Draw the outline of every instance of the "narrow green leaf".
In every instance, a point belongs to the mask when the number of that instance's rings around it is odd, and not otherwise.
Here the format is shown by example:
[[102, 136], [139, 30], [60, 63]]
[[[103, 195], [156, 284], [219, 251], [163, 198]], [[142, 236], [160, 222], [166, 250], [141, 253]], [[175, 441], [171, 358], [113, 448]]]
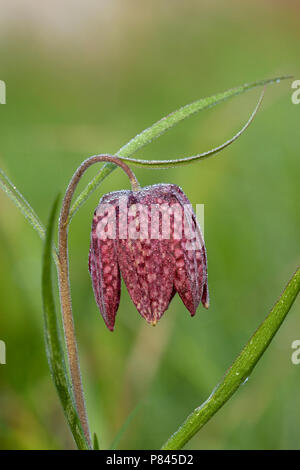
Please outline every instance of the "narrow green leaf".
[[120, 157], [120, 159], [126, 162], [135, 166], [151, 168], [151, 169], [160, 168], [167, 168], [184, 165], [204, 159], [216, 154], [230, 145], [236, 141], [245, 131], [249, 126], [253, 120], [261, 104], [264, 93], [263, 91], [254, 110], [245, 125], [230, 139], [226, 141], [226, 142], [215, 148], [198, 155], [190, 156], [182, 158], [178, 158], [169, 160], [146, 160], [123, 157]]
[[[2, 169], [0, 169], [0, 186], [3, 190], [14, 203], [36, 231], [41, 239], [45, 241], [45, 229], [42, 223], [34, 210], [25, 198], [16, 187], [9, 179]], [[55, 246], [53, 246], [52, 252], [55, 263], [57, 264], [58, 260]]]
[[161, 119], [150, 127], [141, 132], [118, 151], [117, 155], [125, 157], [129, 156], [135, 153], [153, 140], [157, 138], [180, 122], [200, 111], [216, 105], [232, 97], [259, 86], [262, 86], [273, 83], [279, 83], [282, 79], [292, 78], [289, 76], [281, 76], [283, 77], [278, 77], [254, 82], [237, 87], [215, 95], [200, 99], [190, 104], [184, 106], [173, 112], [167, 116]]
[[[263, 86], [274, 83], [278, 83], [282, 80], [292, 78], [291, 76], [284, 76], [263, 80], [257, 81], [234, 88], [221, 93], [198, 100], [181, 108], [156, 122], [150, 127], [146, 129], [132, 139], [118, 151], [115, 155], [120, 158], [127, 158], [133, 155], [143, 147], [157, 138], [183, 120], [202, 110], [212, 107], [232, 97], [259, 86]], [[80, 207], [96, 189], [101, 183], [117, 166], [107, 162], [99, 172], [79, 195], [71, 208], [70, 213], [69, 221]], [[135, 164], [142, 166], [147, 166], [154, 169], [156, 165], [139, 159]], [[133, 164], [133, 159], [127, 162]], [[170, 161], [167, 166], [172, 166]]]
[[229, 399], [240, 386], [247, 381], [250, 374], [270, 343], [272, 339], [278, 330], [294, 302], [300, 290], [300, 269], [298, 269], [290, 281], [279, 299], [269, 314], [251, 338], [225, 375], [223, 379], [204, 403], [193, 411], [182, 425], [169, 439], [162, 448], [164, 450], [172, 450], [181, 449], [213, 416]]
[[0, 169], [0, 186], [3, 190], [20, 210], [24, 216], [29, 222], [37, 232], [42, 240], [46, 239], [45, 238], [45, 229], [43, 225], [33, 209], [28, 202], [12, 183], [2, 169]]
[[72, 391], [66, 367], [58, 318], [56, 312], [54, 299], [51, 272], [51, 252], [53, 233], [53, 229], [58, 201], [58, 197], [53, 206], [49, 220], [45, 238], [43, 258], [42, 277], [42, 291], [44, 318], [44, 325], [46, 349], [47, 357], [52, 378], [56, 387], [66, 418], [78, 448], [82, 450], [89, 449], [76, 409]]

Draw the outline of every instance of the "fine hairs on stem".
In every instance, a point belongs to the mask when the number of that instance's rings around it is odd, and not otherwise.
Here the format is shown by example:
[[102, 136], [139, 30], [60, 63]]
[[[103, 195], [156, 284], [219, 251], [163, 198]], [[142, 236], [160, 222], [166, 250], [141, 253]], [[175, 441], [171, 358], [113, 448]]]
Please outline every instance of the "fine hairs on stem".
[[76, 406], [79, 417], [85, 436], [90, 447], [92, 448], [91, 438], [86, 410], [85, 402], [81, 378], [77, 344], [73, 317], [69, 277], [68, 246], [68, 222], [71, 203], [73, 195], [82, 176], [89, 167], [95, 163], [104, 162], [108, 162], [113, 163], [121, 167], [129, 177], [133, 191], [139, 190], [140, 186], [132, 170], [122, 161], [116, 157], [109, 155], [97, 155], [89, 158], [80, 165], [74, 174], [69, 184], [64, 197], [60, 215], [59, 224], [58, 261], [58, 271], [61, 308], [68, 360], [70, 369], [71, 380], [73, 389]]

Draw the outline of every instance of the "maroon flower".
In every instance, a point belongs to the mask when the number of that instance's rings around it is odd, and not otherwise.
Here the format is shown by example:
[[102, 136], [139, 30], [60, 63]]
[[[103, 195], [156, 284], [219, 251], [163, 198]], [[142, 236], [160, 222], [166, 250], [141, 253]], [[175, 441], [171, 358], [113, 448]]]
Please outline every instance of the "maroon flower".
[[205, 246], [198, 223], [189, 200], [178, 186], [170, 184], [160, 184], [143, 188], [138, 191], [118, 191], [107, 194], [102, 197], [93, 218], [89, 259], [89, 270], [91, 275], [96, 302], [108, 328], [113, 332], [116, 313], [119, 305], [120, 293], [121, 273], [131, 298], [140, 314], [150, 323], [155, 325], [167, 309], [176, 291], [193, 317], [200, 302], [208, 309], [209, 303], [207, 281], [207, 267]]

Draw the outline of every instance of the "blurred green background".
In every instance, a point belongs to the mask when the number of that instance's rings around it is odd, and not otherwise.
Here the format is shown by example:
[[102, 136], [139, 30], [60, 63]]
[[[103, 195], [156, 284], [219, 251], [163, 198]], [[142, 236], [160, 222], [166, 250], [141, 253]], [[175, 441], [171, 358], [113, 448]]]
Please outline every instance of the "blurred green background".
[[[72, 173], [82, 160], [93, 154], [116, 151], [138, 132], [181, 105], [243, 83], [283, 74], [292, 74], [300, 80], [299, 47], [299, 1], [150, 1], [97, 1], [1, 2], [0, 37], [0, 77], [7, 85], [7, 105], [0, 105], [0, 165], [33, 206], [45, 224], [55, 195], [64, 191]], [[96, 307], [87, 266], [91, 218], [101, 193], [129, 187], [126, 176], [119, 170], [113, 173], [74, 218], [70, 231], [70, 256], [73, 299], [83, 378], [91, 427], [99, 436], [101, 448], [108, 448], [130, 413], [137, 409], [118, 445], [120, 449], [157, 449], [194, 408], [206, 399], [242, 347], [270, 309], [299, 263], [299, 121], [300, 107], [291, 103], [291, 80], [267, 88], [265, 99], [255, 121], [237, 143], [211, 159], [181, 168], [155, 171], [136, 169], [141, 185], [170, 182], [180, 185], [193, 203], [205, 203], [205, 234], [208, 256], [211, 307], [207, 312], [201, 307], [192, 320], [177, 295], [156, 328], [149, 327], [136, 311], [124, 287], [114, 334], [108, 332]], [[7, 365], [0, 365], [0, 449], [57, 449], [74, 447], [49, 372], [44, 349], [40, 280], [42, 243], [8, 198], [0, 193], [0, 337], [7, 345]], [[213, 419], [186, 446], [191, 449], [299, 449], [300, 400], [299, 395], [300, 367], [291, 363], [291, 342], [300, 338], [299, 307], [296, 303], [275, 339], [248, 381]], [[142, 158], [166, 159], [202, 152], [227, 140], [245, 123], [258, 98], [259, 90], [254, 90], [189, 119], [141, 151], [138, 156]], [[95, 173], [94, 167], [81, 184], [82, 188]]]

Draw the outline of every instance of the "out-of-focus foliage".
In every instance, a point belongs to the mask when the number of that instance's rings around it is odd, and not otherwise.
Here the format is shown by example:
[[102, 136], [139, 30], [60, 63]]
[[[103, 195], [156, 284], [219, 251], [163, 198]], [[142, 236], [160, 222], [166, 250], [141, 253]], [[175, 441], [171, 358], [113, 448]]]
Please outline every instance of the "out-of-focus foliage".
[[[248, 81], [289, 73], [299, 78], [299, 5], [291, 1], [217, 2], [213, 1], [163, 2], [119, 2], [52, 2], [48, 6], [26, 1], [26, 12], [19, 1], [13, 11], [9, 2], [3, 2], [0, 49], [0, 79], [7, 83], [7, 105], [0, 105], [0, 165], [32, 205], [45, 224], [55, 194], [64, 190], [72, 173], [81, 161], [92, 154], [116, 151], [133, 136], [168, 112], [194, 100]], [[211, 307], [207, 312], [200, 308], [193, 320], [176, 297], [156, 328], [150, 327], [139, 317], [124, 288], [114, 334], [107, 331], [95, 305], [87, 267], [90, 228], [93, 211], [102, 193], [128, 187], [128, 181], [121, 171], [115, 171], [75, 216], [70, 228], [71, 277], [75, 319], [91, 430], [98, 432], [100, 448], [108, 447], [133, 409], [138, 406], [119, 443], [119, 448], [158, 448], [191, 411], [207, 397], [250, 335], [266, 314], [299, 262], [299, 210], [297, 205], [299, 172], [299, 106], [292, 104], [290, 82], [284, 82], [276, 87], [268, 87], [263, 105], [253, 125], [237, 143], [212, 159], [181, 168], [165, 170], [135, 169], [142, 185], [171, 182], [182, 186], [192, 203], [205, 203], [205, 237], [207, 245]], [[49, 372], [44, 349], [42, 306], [40, 285], [42, 245], [40, 239], [5, 195], [0, 193], [0, 337], [7, 345], [7, 365], [0, 365], [0, 449], [61, 448], [73, 446]], [[291, 342], [299, 338], [299, 307], [296, 303], [288, 319], [248, 382], [203, 430], [188, 444], [188, 448], [299, 448], [298, 430], [300, 418], [299, 393], [300, 367], [291, 363]], [[140, 158], [165, 159], [204, 151], [225, 141], [245, 122], [258, 97], [257, 90], [191, 118], [140, 152]], [[82, 183], [83, 188], [95, 170], [91, 170]]]

